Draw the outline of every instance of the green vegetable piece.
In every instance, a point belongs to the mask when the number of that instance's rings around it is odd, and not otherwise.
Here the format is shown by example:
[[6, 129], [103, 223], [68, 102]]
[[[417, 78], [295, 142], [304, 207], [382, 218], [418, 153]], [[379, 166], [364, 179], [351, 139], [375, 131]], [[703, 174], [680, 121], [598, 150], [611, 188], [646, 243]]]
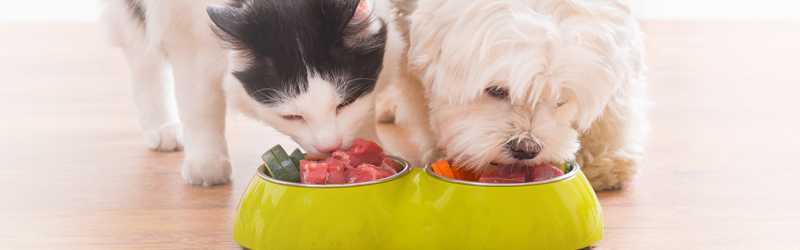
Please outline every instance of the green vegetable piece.
[[279, 180], [294, 182], [300, 182], [299, 166], [294, 162], [280, 145], [277, 145], [264, 154], [262, 158], [266, 164], [266, 166], [272, 177]]
[[296, 166], [300, 167], [300, 161], [305, 159], [305, 154], [301, 151], [299, 149], [295, 149], [290, 156], [294, 162]]
[[576, 162], [574, 161], [567, 161], [563, 163], [561, 167], [563, 172], [566, 174], [574, 169], [576, 165], [575, 166]]

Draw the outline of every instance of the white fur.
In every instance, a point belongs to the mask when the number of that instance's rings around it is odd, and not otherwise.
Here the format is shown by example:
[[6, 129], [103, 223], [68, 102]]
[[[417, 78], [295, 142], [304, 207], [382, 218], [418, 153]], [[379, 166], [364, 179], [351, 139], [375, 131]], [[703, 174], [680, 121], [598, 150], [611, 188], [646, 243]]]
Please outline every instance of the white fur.
[[[331, 83], [315, 75], [315, 72], [309, 72], [309, 89], [304, 93], [274, 107], [261, 104], [249, 96], [241, 84], [231, 77], [226, 83], [226, 91], [229, 95], [229, 103], [248, 116], [265, 123], [292, 138], [310, 155], [320, 155], [332, 148], [347, 147], [356, 138], [364, 138], [370, 140], [377, 140], [375, 128], [374, 100], [377, 90], [360, 98], [337, 113], [336, 106], [343, 101], [340, 97], [343, 90], [335, 89]], [[370, 2], [371, 16], [389, 19], [390, 4], [384, 0]], [[243, 70], [247, 65], [247, 56], [236, 52], [230, 54], [231, 70]], [[374, 33], [380, 31], [380, 22], [374, 19], [366, 33]], [[305, 118], [301, 121], [291, 121], [283, 119], [282, 115], [300, 115]], [[382, 83], [378, 83], [377, 89], [381, 88]]]
[[[157, 151], [172, 151], [184, 149], [186, 154], [181, 175], [188, 183], [205, 186], [228, 183], [231, 172], [225, 135], [226, 100], [252, 117], [259, 120], [292, 137], [309, 153], [316, 154], [321, 150], [347, 146], [355, 137], [375, 139], [373, 116], [373, 94], [360, 98], [337, 114], [336, 107], [339, 102], [337, 90], [319, 77], [311, 77], [308, 92], [276, 107], [270, 107], [257, 102], [244, 91], [241, 83], [231, 76], [229, 66], [236, 68], [244, 64], [241, 56], [224, 50], [222, 44], [212, 30], [212, 24], [206, 12], [206, 6], [224, 3], [224, 0], [139, 0], [147, 11], [144, 25], [140, 24], [131, 14], [124, 0], [107, 0], [103, 19], [113, 43], [124, 51], [132, 72], [134, 98], [139, 111], [139, 118], [148, 146]], [[388, 2], [375, 3], [374, 14], [380, 17], [388, 17]], [[287, 114], [304, 115], [305, 121], [287, 121], [280, 117]], [[166, 69], [169, 64], [174, 80], [174, 88], [167, 79], [169, 73]], [[375, 21], [368, 31], [376, 32], [381, 26]]]
[[[261, 104], [248, 95], [242, 85], [232, 78], [226, 82], [226, 90], [229, 95], [229, 103], [250, 117], [263, 122], [292, 138], [311, 155], [319, 155], [330, 149], [340, 147], [349, 147], [354, 138], [363, 138], [371, 140], [377, 140], [375, 128], [374, 99], [382, 84], [379, 82], [376, 90], [369, 94], [360, 98], [337, 113], [336, 106], [343, 101], [339, 97], [344, 90], [334, 89], [332, 84], [314, 74], [316, 72], [309, 72], [309, 89], [304, 93], [274, 107]], [[389, 19], [390, 5], [386, 0], [370, 1], [370, 16]], [[240, 70], [247, 66], [247, 56], [236, 52], [230, 54], [231, 70]], [[380, 30], [380, 22], [374, 19], [366, 33], [374, 33]], [[291, 121], [283, 119], [282, 115], [300, 115], [305, 118], [301, 121]], [[356, 17], [356, 21], [361, 19]]]
[[[279, 131], [290, 136], [310, 154], [321, 154], [321, 149], [345, 147], [356, 138], [365, 138], [372, 139], [376, 137], [374, 130], [373, 99], [374, 93], [358, 99], [352, 104], [343, 109], [337, 115], [336, 106], [342, 101], [333, 85], [318, 77], [309, 78], [309, 89], [305, 93], [275, 107], [266, 106], [259, 103], [247, 94], [241, 84], [232, 82], [225, 85], [230, 96], [229, 100], [245, 114], [253, 118], [264, 122]], [[303, 115], [304, 121], [296, 121], [284, 120], [281, 115]]]
[[[403, 93], [414, 96], [427, 95], [431, 124], [436, 148], [427, 149], [436, 152], [464, 167], [480, 170], [492, 164], [533, 164], [571, 160], [576, 155], [594, 186], [599, 190], [620, 188], [630, 181], [642, 154], [644, 123], [644, 71], [641, 36], [638, 25], [624, 5], [614, 0], [479, 0], [471, 1], [449, 0], [396, 0], [399, 10], [414, 9], [412, 13], [398, 13], [407, 23], [409, 44], [404, 52], [390, 49], [387, 54], [403, 54], [408, 61], [408, 73], [420, 80], [425, 93]], [[506, 142], [521, 138], [532, 138], [544, 147], [536, 159], [522, 161], [513, 159], [503, 146]], [[492, 85], [507, 88], [511, 96], [506, 100], [500, 100], [486, 95], [484, 90]]]
[[[122, 48], [131, 68], [133, 79], [133, 95], [139, 111], [140, 120], [149, 146], [155, 150], [166, 151], [185, 149], [186, 155], [182, 170], [183, 178], [191, 184], [209, 186], [228, 182], [231, 170], [224, 131], [225, 127], [225, 101], [222, 89], [222, 81], [227, 68], [224, 51], [210, 28], [206, 10], [207, 5], [223, 1], [196, 1], [184, 0], [164, 1], [144, 0], [140, 2], [147, 8], [146, 23], [141, 24], [133, 19], [123, 0], [108, 0], [104, 17], [114, 44]], [[174, 85], [170, 85], [167, 77], [166, 65], [171, 65]]]

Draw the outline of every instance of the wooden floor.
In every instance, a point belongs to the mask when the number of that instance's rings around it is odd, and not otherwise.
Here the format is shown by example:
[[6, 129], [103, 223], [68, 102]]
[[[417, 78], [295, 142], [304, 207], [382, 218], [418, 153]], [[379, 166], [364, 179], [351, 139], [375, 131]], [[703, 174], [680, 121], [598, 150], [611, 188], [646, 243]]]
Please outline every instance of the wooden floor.
[[[278, 133], [235, 115], [228, 130], [235, 177], [232, 185], [213, 188], [198, 188], [182, 184], [179, 174], [180, 153], [162, 154], [147, 151], [140, 137], [128, 85], [128, 74], [121, 55], [106, 44], [94, 24], [8, 23], [0, 25], [0, 163], [0, 249], [232, 249], [231, 228], [236, 202], [254, 171], [261, 152], [274, 143], [292, 144]], [[644, 24], [649, 48], [652, 133], [646, 162], [638, 181], [630, 190], [600, 194], [606, 218], [606, 237], [600, 244], [600, 249], [800, 249], [797, 231], [800, 226], [800, 167], [790, 156], [800, 154], [800, 26], [792, 23], [738, 23], [652, 22]]]

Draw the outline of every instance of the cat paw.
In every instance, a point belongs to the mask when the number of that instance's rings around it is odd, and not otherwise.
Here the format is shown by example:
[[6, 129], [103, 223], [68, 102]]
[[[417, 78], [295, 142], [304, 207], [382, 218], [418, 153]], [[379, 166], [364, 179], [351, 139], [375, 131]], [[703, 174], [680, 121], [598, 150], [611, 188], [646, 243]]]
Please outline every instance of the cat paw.
[[217, 185], [227, 184], [230, 181], [231, 167], [229, 160], [225, 157], [210, 157], [208, 158], [189, 158], [185, 159], [182, 168], [182, 177], [188, 184], [207, 187]]
[[161, 152], [170, 152], [181, 151], [183, 147], [181, 140], [181, 127], [180, 123], [168, 123], [157, 129], [145, 130], [144, 135], [148, 148], [154, 151]]

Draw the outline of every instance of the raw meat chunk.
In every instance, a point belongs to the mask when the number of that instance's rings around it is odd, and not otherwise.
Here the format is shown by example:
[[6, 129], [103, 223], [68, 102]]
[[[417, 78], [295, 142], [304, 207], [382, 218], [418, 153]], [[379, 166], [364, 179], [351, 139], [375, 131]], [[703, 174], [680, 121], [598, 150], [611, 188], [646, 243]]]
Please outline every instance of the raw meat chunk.
[[328, 159], [335, 159], [345, 163], [345, 165], [350, 166], [351, 157], [349, 153], [347, 151], [343, 151], [340, 150], [333, 152], [330, 158]]
[[328, 176], [328, 163], [308, 160], [301, 160], [300, 162], [301, 182], [307, 184], [325, 184], [326, 180]]
[[325, 184], [346, 184], [347, 180], [346, 171], [347, 173], [347, 165], [343, 162], [333, 158], [329, 158], [326, 162], [328, 164], [327, 173], [328, 175], [326, 179]]
[[509, 166], [498, 166], [482, 174], [478, 182], [491, 183], [521, 183], [525, 182], [527, 174], [526, 168], [521, 167]]
[[346, 150], [337, 150], [328, 159], [320, 161], [306, 160], [300, 160], [301, 182], [308, 184], [336, 184], [357, 183], [377, 180], [391, 176], [402, 170], [402, 166], [390, 159], [386, 158], [381, 147], [376, 143], [360, 139], [356, 139], [350, 149]]
[[348, 178], [348, 183], [358, 183], [371, 181], [386, 178], [395, 174], [394, 170], [390, 168], [379, 167], [374, 165], [365, 163], [360, 165], [357, 167], [350, 170]]
[[403, 166], [390, 158], [385, 158], [383, 161], [383, 166], [391, 168], [396, 172], [398, 172], [402, 171]]
[[350, 167], [355, 167], [359, 166], [364, 163], [372, 164], [373, 165], [378, 166], [382, 164], [385, 157], [382, 148], [376, 143], [360, 139], [355, 139], [352, 146], [346, 153], [350, 156], [348, 157]]
[[549, 164], [542, 164], [530, 168], [529, 172], [529, 181], [542, 181], [547, 180], [558, 177], [564, 175], [563, 171], [556, 166]]

